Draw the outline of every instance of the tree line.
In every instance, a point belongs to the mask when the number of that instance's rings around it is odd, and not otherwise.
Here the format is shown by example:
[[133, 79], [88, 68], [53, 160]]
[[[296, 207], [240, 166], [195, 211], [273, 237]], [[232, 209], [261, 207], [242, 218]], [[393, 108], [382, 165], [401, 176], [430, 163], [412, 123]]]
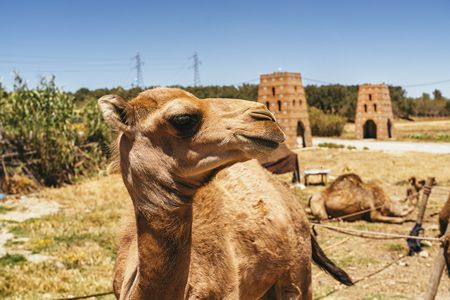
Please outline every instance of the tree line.
[[[317, 108], [326, 114], [335, 114], [345, 118], [349, 121], [354, 121], [357, 99], [358, 89], [358, 85], [306, 85], [305, 90], [308, 106]], [[395, 117], [407, 119], [417, 116], [426, 116], [431, 117], [446, 116], [450, 116], [450, 99], [444, 97], [437, 88], [432, 95], [424, 93], [419, 97], [408, 97], [405, 89], [400, 86], [389, 86], [390, 96]], [[174, 87], [182, 88], [201, 98], [212, 98], [217, 97], [245, 99], [255, 101], [257, 100], [258, 92], [258, 85], [254, 84], [245, 84], [238, 86], [221, 86], [217, 85], [211, 86], [171, 86]], [[144, 89], [136, 87], [128, 89], [119, 87], [108, 89], [104, 88], [92, 90], [86, 88], [82, 88], [73, 93], [74, 99], [80, 103], [92, 98], [97, 98], [110, 93], [117, 94], [127, 99], [131, 99]]]

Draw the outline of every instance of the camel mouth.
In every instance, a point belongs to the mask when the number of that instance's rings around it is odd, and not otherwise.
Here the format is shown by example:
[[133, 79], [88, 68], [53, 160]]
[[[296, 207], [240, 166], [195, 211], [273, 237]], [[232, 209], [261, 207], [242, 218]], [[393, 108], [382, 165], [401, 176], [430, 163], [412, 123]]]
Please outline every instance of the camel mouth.
[[261, 137], [250, 136], [241, 134], [241, 136], [259, 146], [271, 149], [276, 149], [279, 147], [280, 143], [276, 141], [269, 139]]

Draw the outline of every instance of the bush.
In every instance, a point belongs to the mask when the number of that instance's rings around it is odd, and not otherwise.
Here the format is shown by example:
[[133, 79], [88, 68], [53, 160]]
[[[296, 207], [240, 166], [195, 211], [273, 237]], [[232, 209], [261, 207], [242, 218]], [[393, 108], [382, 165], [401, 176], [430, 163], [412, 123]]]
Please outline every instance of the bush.
[[112, 139], [111, 130], [109, 126], [105, 122], [103, 118], [99, 108], [97, 104], [97, 99], [93, 98], [88, 98], [85, 102], [80, 112], [81, 116], [82, 125], [84, 130], [83, 134], [85, 138], [86, 143], [91, 144], [97, 144], [103, 155], [103, 156], [110, 157], [110, 144]]
[[318, 146], [322, 148], [341, 149], [345, 148], [345, 145], [339, 144], [329, 142], [325, 142], [323, 143], [319, 143]]
[[[98, 145], [94, 140], [98, 136], [104, 137], [101, 125], [97, 119], [93, 118], [90, 123], [78, 125], [83, 119], [83, 114], [76, 114], [73, 97], [57, 88], [53, 78], [49, 80], [42, 80], [36, 89], [29, 89], [20, 77], [16, 77], [15, 89], [5, 97], [0, 98], [0, 134], [7, 145], [3, 147], [3, 151], [16, 152], [19, 163], [15, 162], [12, 167], [11, 173], [24, 173], [35, 178], [43, 184], [53, 186], [72, 182], [78, 175], [86, 174], [98, 169], [103, 160], [103, 154]], [[88, 118], [92, 117], [90, 112], [84, 114]]]
[[324, 114], [321, 110], [314, 107], [309, 108], [309, 116], [312, 133], [312, 135], [317, 136], [340, 136], [342, 133], [346, 122], [345, 118], [337, 115], [331, 114]]
[[450, 142], [450, 134], [448, 133], [441, 133], [443, 132], [437, 133], [430, 133], [427, 132], [423, 133], [414, 133], [408, 134], [404, 137], [407, 139], [423, 141], [443, 142]]

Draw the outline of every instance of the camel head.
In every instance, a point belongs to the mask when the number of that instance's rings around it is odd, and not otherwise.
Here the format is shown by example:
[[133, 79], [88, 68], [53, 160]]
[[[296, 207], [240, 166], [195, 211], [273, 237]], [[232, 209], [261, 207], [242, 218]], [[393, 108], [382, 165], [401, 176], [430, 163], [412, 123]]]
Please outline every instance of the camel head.
[[419, 200], [420, 192], [425, 185], [426, 180], [417, 180], [415, 176], [413, 176], [408, 179], [409, 184], [406, 191], [406, 196], [405, 201], [409, 202], [413, 205], [416, 206]]
[[232, 99], [200, 99], [185, 91], [173, 88], [155, 88], [143, 92], [128, 103], [119, 96], [109, 95], [101, 97], [98, 102], [106, 122], [119, 132], [118, 147], [120, 166], [122, 173], [126, 170], [128, 174], [137, 174], [141, 177], [158, 175], [164, 180], [171, 180], [163, 176], [174, 178], [187, 184], [200, 182], [218, 170], [237, 162], [249, 160], [274, 150], [285, 140], [285, 136], [272, 115], [263, 104], [249, 101]]
[[381, 204], [384, 206], [381, 209], [382, 215], [386, 216], [399, 217], [403, 217], [408, 215], [413, 212], [415, 207], [408, 202], [406, 202], [399, 198], [395, 197], [390, 197], [378, 184], [369, 183], [365, 185], [370, 187], [373, 197], [377, 206]]
[[404, 217], [410, 214], [414, 211], [415, 208], [416, 207], [408, 202], [405, 202], [400, 199], [390, 199], [390, 201], [384, 203], [384, 206], [382, 210], [383, 211], [383, 215], [389, 216], [400, 217]]

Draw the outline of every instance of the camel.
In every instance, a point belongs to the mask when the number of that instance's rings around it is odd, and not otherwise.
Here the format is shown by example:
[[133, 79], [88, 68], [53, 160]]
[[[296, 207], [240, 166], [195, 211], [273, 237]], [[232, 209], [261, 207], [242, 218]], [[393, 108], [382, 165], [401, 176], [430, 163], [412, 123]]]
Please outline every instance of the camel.
[[348, 275], [329, 260], [311, 235], [307, 218], [298, 201], [285, 186], [275, 179], [252, 158], [267, 154], [284, 141], [285, 137], [272, 114], [260, 103], [234, 99], [200, 99], [180, 89], [157, 88], [145, 91], [129, 102], [115, 95], [102, 96], [99, 100], [99, 106], [106, 122], [119, 132], [116, 144], [117, 159], [116, 163], [131, 198], [134, 209], [123, 226], [114, 273], [113, 285], [116, 298], [122, 299], [311, 299], [311, 259], [338, 280], [349, 286], [352, 282]]
[[[310, 210], [313, 215], [321, 220], [325, 220], [330, 217], [334, 218], [354, 214], [344, 219], [351, 221], [364, 219], [372, 221], [377, 221], [391, 223], [403, 223], [408, 215], [415, 209], [411, 202], [418, 197], [418, 192], [407, 191], [407, 198], [403, 201], [394, 200], [389, 198], [382, 188], [375, 184], [368, 183], [364, 183], [360, 177], [353, 173], [348, 173], [340, 176], [332, 183], [319, 193], [313, 194], [309, 200], [309, 204]], [[411, 189], [415, 191], [416, 181], [414, 177], [414, 181], [410, 180]], [[367, 213], [357, 214], [359, 212], [367, 210]]]
[[425, 185], [426, 181], [424, 180], [417, 180], [415, 176], [411, 176], [408, 180], [409, 185], [406, 192], [406, 197], [410, 202], [411, 204], [415, 206], [419, 201], [420, 192], [423, 188]]

